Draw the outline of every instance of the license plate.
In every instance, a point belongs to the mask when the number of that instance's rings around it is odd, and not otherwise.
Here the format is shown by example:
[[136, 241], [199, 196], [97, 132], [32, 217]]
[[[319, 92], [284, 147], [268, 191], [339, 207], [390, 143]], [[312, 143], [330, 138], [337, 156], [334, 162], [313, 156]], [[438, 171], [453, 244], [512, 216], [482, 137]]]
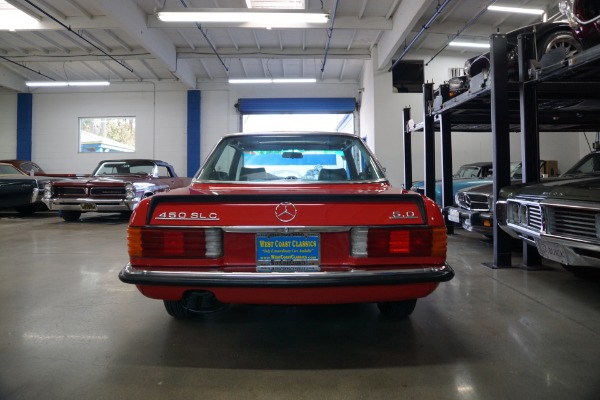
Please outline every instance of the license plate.
[[449, 210], [448, 208], [448, 220], [454, 222], [459, 223], [460, 221], [459, 211], [455, 209], [450, 208]]
[[84, 211], [95, 211], [96, 209], [96, 204], [92, 203], [81, 203], [81, 209]]
[[549, 242], [537, 241], [537, 248], [541, 256], [548, 259], [558, 262], [562, 264], [567, 264], [568, 260], [565, 249], [562, 245], [554, 243]]
[[256, 237], [256, 258], [257, 272], [312, 272], [320, 270], [320, 236], [317, 234], [258, 234]]

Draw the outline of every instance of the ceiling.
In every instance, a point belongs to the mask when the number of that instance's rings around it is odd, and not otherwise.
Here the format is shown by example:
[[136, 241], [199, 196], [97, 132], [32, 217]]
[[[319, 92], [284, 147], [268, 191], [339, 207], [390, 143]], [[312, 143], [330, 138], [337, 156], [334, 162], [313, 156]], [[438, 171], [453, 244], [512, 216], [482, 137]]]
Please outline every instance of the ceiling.
[[[17, 91], [27, 91], [25, 80], [108, 80], [114, 82], [178, 81], [192, 89], [205, 82], [225, 82], [230, 78], [315, 78], [321, 82], [338, 82], [359, 83], [365, 62], [373, 56], [376, 70], [387, 70], [401, 53], [406, 59], [416, 52], [427, 62], [437, 53], [460, 55], [460, 51], [444, 47], [458, 31], [461, 37], [486, 41], [493, 32], [504, 32], [539, 21], [541, 17], [484, 11], [487, 5], [495, 2], [486, 0], [306, 0], [306, 9], [314, 11], [326, 10], [333, 16], [333, 26], [292, 29], [273, 29], [160, 22], [154, 14], [160, 9], [211, 8], [247, 8], [245, 0], [5, 0], [40, 21], [37, 29], [9, 31], [0, 29], [0, 86]], [[550, 16], [558, 11], [556, 0], [501, 0], [497, 4], [547, 9]], [[464, 53], [466, 59], [474, 53]]]

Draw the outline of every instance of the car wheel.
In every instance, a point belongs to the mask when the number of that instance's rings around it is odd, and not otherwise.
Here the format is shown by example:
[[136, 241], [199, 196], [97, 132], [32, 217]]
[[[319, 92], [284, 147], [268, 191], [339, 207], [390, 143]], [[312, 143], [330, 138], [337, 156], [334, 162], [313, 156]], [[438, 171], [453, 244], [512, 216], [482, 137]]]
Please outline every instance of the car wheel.
[[582, 46], [576, 38], [572, 34], [570, 31], [556, 31], [541, 39], [538, 45], [538, 60], [540, 60], [543, 55], [555, 49], [563, 49], [565, 55], [571, 55], [576, 53], [582, 51]]
[[78, 221], [81, 215], [81, 211], [63, 210], [60, 212], [61, 216], [65, 221], [70, 222]]
[[28, 204], [26, 205], [19, 206], [14, 208], [19, 214], [24, 215], [31, 215], [36, 212], [38, 208], [36, 204]]
[[180, 300], [163, 300], [165, 308], [170, 316], [180, 319], [189, 318], [195, 314], [183, 306], [183, 302]]
[[395, 302], [383, 302], [377, 303], [378, 308], [381, 313], [386, 316], [397, 318], [405, 318], [409, 316], [414, 310], [416, 305], [417, 299], [412, 299], [403, 301]]
[[590, 279], [590, 278], [595, 279], [600, 278], [600, 271], [598, 268], [579, 266], [561, 264], [566, 270], [572, 273], [576, 276], [581, 278]]

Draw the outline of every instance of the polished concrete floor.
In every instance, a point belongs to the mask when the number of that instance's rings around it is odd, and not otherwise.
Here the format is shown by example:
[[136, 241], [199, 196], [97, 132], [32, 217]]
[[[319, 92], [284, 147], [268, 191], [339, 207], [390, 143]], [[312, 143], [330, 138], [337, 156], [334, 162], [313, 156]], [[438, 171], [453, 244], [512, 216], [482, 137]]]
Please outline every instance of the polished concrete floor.
[[[115, 216], [88, 214], [78, 223], [66, 223], [52, 213], [39, 213], [27, 218], [8, 212], [0, 212], [0, 399], [240, 399], [545, 399], [600, 399], [600, 280], [578, 278], [554, 264], [545, 270], [490, 269], [481, 265], [492, 260], [492, 246], [478, 236], [460, 230], [450, 238], [448, 259], [457, 276], [419, 303], [411, 317], [401, 321], [382, 318], [374, 305], [313, 306], [309, 307], [232, 306], [222, 312], [183, 322], [169, 317], [160, 301], [145, 298], [132, 286], [121, 283], [116, 276], [126, 262], [126, 221]], [[515, 265], [521, 260], [514, 254]]]

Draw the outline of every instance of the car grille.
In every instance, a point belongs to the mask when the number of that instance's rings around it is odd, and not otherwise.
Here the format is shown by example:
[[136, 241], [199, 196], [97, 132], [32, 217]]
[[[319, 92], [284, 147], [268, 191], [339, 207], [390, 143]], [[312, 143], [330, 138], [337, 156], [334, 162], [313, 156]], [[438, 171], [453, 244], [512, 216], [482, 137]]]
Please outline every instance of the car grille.
[[99, 187], [95, 188], [91, 188], [90, 193], [91, 196], [125, 196], [125, 187]]
[[508, 222], [520, 225], [530, 230], [537, 231], [537, 232], [541, 231], [542, 223], [542, 214], [540, 206], [538, 202], [525, 202], [510, 200], [508, 202], [508, 207], [509, 213]]
[[54, 191], [57, 196], [62, 197], [107, 197], [124, 197], [126, 192], [124, 186], [122, 187], [95, 187], [88, 189], [84, 187], [55, 187]]
[[477, 193], [461, 192], [457, 192], [457, 202], [458, 206], [462, 208], [467, 210], [478, 211], [489, 211], [488, 195]]
[[57, 195], [60, 196], [68, 197], [83, 196], [85, 195], [85, 188], [81, 187], [55, 187], [54, 190]]
[[600, 215], [597, 210], [583, 210], [577, 209], [546, 206], [547, 222], [547, 230], [549, 234], [571, 237], [587, 238], [598, 239], [598, 234], [596, 226], [597, 222], [597, 215]]

